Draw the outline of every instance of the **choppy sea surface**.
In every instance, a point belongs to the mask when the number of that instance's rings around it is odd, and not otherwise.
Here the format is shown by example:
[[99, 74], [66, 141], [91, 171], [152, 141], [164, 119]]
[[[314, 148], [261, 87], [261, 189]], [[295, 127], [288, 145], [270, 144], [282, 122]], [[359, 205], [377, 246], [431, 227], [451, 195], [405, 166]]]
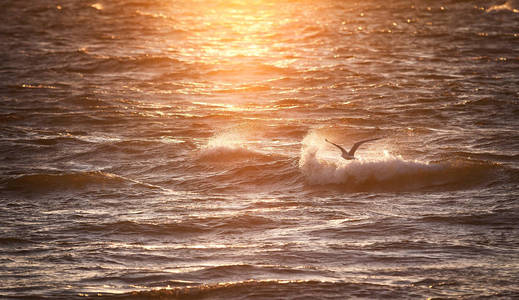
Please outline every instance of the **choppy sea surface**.
[[[519, 299], [519, 3], [512, 1], [457, 1], [209, 0], [3, 1], [0, 7], [0, 297], [11, 299], [399, 299]], [[356, 152], [357, 160], [346, 161], [327, 139], [348, 148], [358, 140], [382, 138], [362, 145]]]

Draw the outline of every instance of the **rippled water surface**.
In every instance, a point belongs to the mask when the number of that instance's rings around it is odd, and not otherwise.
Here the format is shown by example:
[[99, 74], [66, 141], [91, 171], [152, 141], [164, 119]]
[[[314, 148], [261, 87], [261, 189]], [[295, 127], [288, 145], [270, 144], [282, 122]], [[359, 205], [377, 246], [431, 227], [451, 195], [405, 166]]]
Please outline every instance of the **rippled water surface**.
[[[0, 248], [0, 298], [200, 299], [423, 299], [427, 298], [510, 299], [519, 298], [519, 55], [519, 3], [512, 1], [331, 1], [210, 0], [6, 1], [0, 3]], [[340, 151], [324, 139], [350, 148], [357, 140], [382, 138], [362, 145], [356, 152], [357, 160], [343, 160]]]

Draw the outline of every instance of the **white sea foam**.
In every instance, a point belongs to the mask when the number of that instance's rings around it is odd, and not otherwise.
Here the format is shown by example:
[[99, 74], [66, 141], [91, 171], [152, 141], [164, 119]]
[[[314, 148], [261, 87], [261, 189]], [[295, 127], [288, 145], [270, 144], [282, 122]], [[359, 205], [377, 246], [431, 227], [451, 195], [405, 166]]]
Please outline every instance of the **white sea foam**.
[[247, 137], [237, 131], [229, 131], [218, 134], [208, 140], [206, 145], [202, 146], [198, 154], [199, 158], [212, 160], [225, 161], [236, 159], [240, 159], [258, 157], [262, 157], [266, 155], [249, 147]]
[[318, 185], [333, 184], [339, 184], [345, 187], [355, 189], [397, 189], [397, 190], [418, 188], [454, 182], [462, 180], [463, 172], [458, 172], [464, 169], [450, 164], [436, 164], [415, 160], [407, 160], [400, 156], [390, 154], [388, 151], [383, 151], [377, 156], [349, 161], [344, 160], [340, 156], [330, 157], [325, 156], [323, 138], [314, 133], [310, 133], [303, 141], [299, 163], [299, 167], [309, 183]]

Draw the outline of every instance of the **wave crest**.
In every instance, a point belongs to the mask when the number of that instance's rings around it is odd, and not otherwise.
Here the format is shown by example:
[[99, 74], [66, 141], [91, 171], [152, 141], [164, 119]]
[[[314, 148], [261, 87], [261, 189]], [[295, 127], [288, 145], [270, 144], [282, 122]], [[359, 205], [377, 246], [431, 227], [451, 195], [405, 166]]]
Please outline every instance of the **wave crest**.
[[408, 191], [438, 187], [447, 188], [460, 188], [473, 185], [482, 180], [489, 169], [489, 165], [481, 164], [469, 164], [460, 162], [450, 163], [431, 163], [414, 160], [407, 160], [399, 156], [395, 156], [385, 152], [382, 157], [369, 159], [361, 159], [350, 161], [340, 159], [331, 159], [321, 158], [318, 154], [320, 149], [319, 144], [303, 143], [299, 166], [308, 183], [314, 185], [338, 185], [342, 188], [352, 191]]
[[198, 154], [199, 158], [203, 160], [213, 161], [217, 162], [250, 159], [267, 159], [268, 155], [255, 150], [249, 149], [246, 144], [248, 142], [243, 135], [235, 132], [225, 132], [210, 139], [207, 144], [201, 148]]
[[3, 182], [7, 190], [15, 191], [36, 192], [74, 190], [86, 189], [90, 188], [97, 189], [104, 187], [110, 187], [129, 185], [143, 187], [149, 189], [155, 189], [166, 190], [160, 187], [148, 184], [111, 173], [99, 171], [76, 171], [78, 172], [44, 173], [25, 174], [10, 178]]
[[199, 153], [199, 158], [203, 160], [216, 161], [220, 162], [225, 161], [239, 160], [248, 159], [262, 158], [266, 156], [266, 155], [256, 151], [246, 148], [248, 147], [234, 146], [225, 146], [221, 146], [207, 147], [201, 149]]

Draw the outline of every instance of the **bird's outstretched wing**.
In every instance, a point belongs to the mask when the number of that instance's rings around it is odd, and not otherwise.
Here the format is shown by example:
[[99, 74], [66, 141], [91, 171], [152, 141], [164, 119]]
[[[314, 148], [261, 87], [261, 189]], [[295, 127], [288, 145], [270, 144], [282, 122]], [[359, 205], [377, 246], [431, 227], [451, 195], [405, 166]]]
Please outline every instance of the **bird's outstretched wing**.
[[342, 147], [334, 143], [329, 141], [326, 138], [325, 141], [335, 146], [341, 150], [343, 156], [346, 155], [348, 155], [348, 151], [347, 151]]
[[372, 138], [374, 139], [369, 139], [360, 141], [354, 144], [353, 146], [347, 154], [350, 156], [354, 156], [355, 151], [359, 148], [360, 145], [367, 142], [382, 139], [380, 138]]

